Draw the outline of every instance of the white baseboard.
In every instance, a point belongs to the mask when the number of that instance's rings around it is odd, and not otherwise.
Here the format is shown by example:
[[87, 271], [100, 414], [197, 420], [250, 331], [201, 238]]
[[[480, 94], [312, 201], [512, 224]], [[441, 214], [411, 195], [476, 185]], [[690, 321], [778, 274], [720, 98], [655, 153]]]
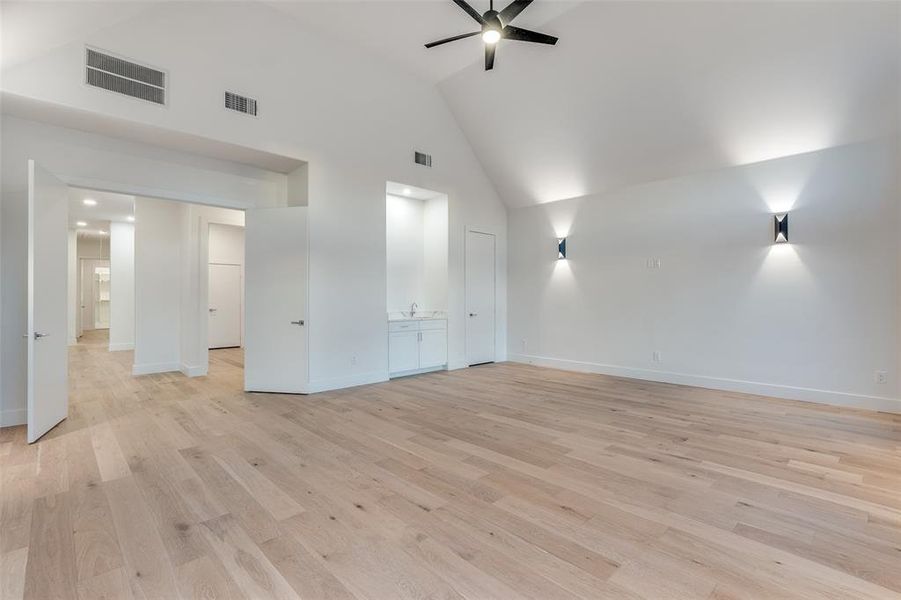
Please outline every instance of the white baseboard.
[[369, 372], [346, 377], [334, 378], [310, 382], [308, 388], [310, 393], [315, 393], [377, 383], [388, 381], [388, 376], [387, 372], [380, 372]]
[[136, 376], [159, 373], [173, 372], [177, 372], [181, 371], [181, 365], [175, 361], [170, 363], [155, 363], [133, 364], [132, 370], [132, 374]]
[[125, 351], [134, 350], [134, 343], [109, 343], [109, 352]]
[[446, 364], [437, 367], [433, 367], [397, 372], [389, 373], [389, 379], [399, 378], [416, 375], [449, 370]]
[[20, 409], [12, 409], [0, 411], [0, 427], [8, 427], [26, 424], [27, 420], [27, 408], [22, 408]]
[[883, 397], [809, 388], [671, 372], [648, 369], [611, 365], [520, 354], [509, 354], [509, 361], [567, 370], [601, 374], [628, 378], [744, 393], [847, 407], [894, 413], [901, 413], [901, 399]]
[[206, 376], [208, 373], [208, 365], [193, 365], [181, 364], [179, 369], [185, 376], [190, 377]]
[[67, 342], [68, 344], [68, 346], [72, 346], [77, 345], [78, 342], [76, 337], [69, 337]]

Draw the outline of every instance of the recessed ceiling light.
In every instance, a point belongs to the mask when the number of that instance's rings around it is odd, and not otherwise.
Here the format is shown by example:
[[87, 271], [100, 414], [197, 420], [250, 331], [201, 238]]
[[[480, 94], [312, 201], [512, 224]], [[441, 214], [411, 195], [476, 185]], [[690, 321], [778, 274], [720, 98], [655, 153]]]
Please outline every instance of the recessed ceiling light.
[[83, 199], [83, 204], [86, 206], [95, 206], [97, 205], [97, 201], [93, 199], [88, 198], [84, 198], [86, 199]]
[[135, 221], [135, 217], [131, 215], [130, 215], [126, 217], [126, 220], [129, 222], [133, 222]]
[[403, 190], [403, 194], [409, 196], [411, 193], [411, 189], [409, 188], [404, 188]]
[[86, 227], [87, 225], [87, 223], [83, 221], [79, 221], [75, 223], [77, 227]]

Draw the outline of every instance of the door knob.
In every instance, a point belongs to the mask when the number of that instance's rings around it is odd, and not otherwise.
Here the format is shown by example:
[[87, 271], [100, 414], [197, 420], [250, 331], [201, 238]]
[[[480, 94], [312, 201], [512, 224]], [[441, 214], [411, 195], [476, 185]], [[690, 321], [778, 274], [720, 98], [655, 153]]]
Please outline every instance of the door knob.
[[472, 317], [478, 316], [477, 315], [477, 313], [469, 313], [469, 316]]
[[300, 320], [296, 321], [291, 321], [292, 326], [293, 325], [304, 326], [304, 320]]
[[208, 309], [210, 313], [213, 313], [217, 311], [217, 309], [215, 308], [210, 308]]
[[43, 333], [35, 331], [34, 334], [34, 338], [37, 339], [48, 337], [50, 334]]

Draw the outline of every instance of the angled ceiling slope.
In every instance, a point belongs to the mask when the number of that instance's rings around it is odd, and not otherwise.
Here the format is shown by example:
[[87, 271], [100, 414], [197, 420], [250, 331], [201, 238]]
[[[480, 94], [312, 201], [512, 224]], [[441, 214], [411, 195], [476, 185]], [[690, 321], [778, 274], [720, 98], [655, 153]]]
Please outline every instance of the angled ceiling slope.
[[503, 200], [514, 207], [594, 194], [629, 185], [705, 170], [760, 161], [888, 135], [898, 131], [901, 7], [900, 3], [768, 3], [598, 2], [584, 4], [554, 19], [544, 27], [562, 38], [550, 54], [526, 44], [506, 59], [501, 67], [487, 74], [474, 64], [438, 85]]

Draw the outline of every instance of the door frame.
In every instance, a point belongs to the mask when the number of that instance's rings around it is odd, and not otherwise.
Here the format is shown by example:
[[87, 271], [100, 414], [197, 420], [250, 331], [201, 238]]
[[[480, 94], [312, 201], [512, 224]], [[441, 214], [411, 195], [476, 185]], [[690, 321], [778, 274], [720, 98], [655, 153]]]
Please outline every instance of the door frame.
[[468, 233], [474, 233], [490, 235], [494, 237], [494, 353], [494, 363], [498, 362], [499, 353], [498, 334], [498, 253], [498, 231], [495, 227], [485, 226], [472, 226], [468, 225], [464, 227], [463, 252], [463, 315], [464, 341], [464, 366], [469, 368], [469, 337], [466, 330], [467, 308], [467, 281], [466, 260], [468, 249]]

